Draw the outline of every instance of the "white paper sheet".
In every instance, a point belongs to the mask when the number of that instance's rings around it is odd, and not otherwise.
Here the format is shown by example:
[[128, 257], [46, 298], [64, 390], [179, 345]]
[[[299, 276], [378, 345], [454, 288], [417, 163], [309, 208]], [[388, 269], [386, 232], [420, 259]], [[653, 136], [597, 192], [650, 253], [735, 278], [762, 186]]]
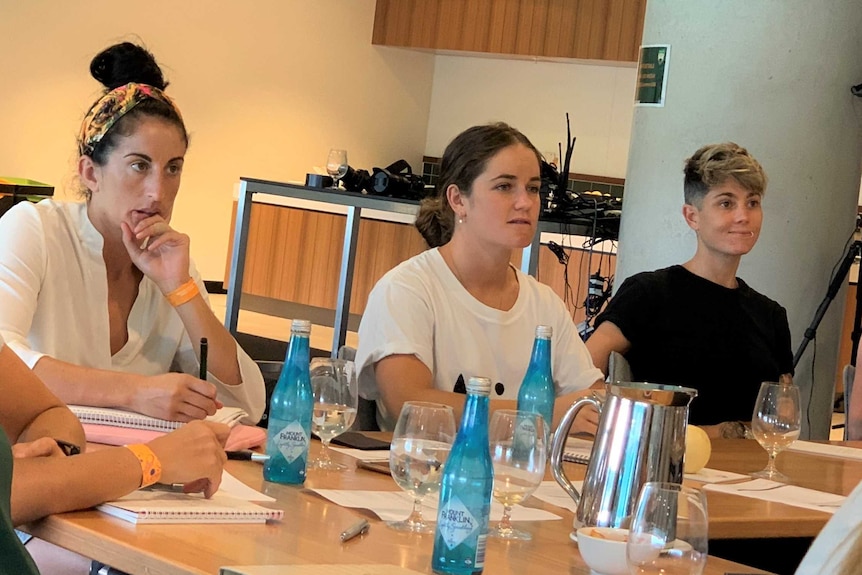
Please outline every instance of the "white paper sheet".
[[217, 493], [221, 495], [226, 495], [238, 499], [249, 501], [260, 501], [273, 502], [277, 500], [270, 496], [264, 494], [248, 486], [226, 471], [223, 471], [221, 484]]
[[745, 479], [749, 477], [749, 476], [742, 474], [726, 471], [718, 470], [707, 468], [703, 468], [697, 473], [684, 474], [684, 479], [705, 483], [720, 483], [730, 481]]
[[[382, 520], [393, 521], [403, 520], [409, 515], [413, 507], [413, 498], [407, 493], [403, 491], [332, 490], [325, 489], [310, 489], [314, 492], [343, 507], [368, 509], [374, 513]], [[536, 521], [561, 519], [561, 517], [547, 511], [514, 505], [511, 515], [513, 521]], [[436, 521], [437, 497], [427, 497], [423, 502], [423, 514], [428, 522]], [[492, 501], [490, 516], [491, 521], [498, 521], [502, 516], [503, 506], [495, 501]]]
[[330, 450], [359, 459], [367, 461], [389, 461], [389, 450], [363, 450], [341, 447], [330, 445]]
[[796, 441], [787, 448], [787, 451], [795, 451], [840, 458], [862, 460], [862, 449], [852, 447], [811, 442], [807, 441]]
[[[574, 513], [577, 510], [574, 501], [561, 486], [554, 481], [544, 481], [533, 494], [533, 496], [545, 502], [568, 510]], [[572, 482], [575, 488], [580, 492], [583, 487], [583, 481], [578, 480]]]
[[754, 480], [741, 483], [729, 484], [709, 484], [704, 486], [705, 490], [727, 493], [814, 510], [833, 514], [843, 503], [846, 498], [845, 496], [785, 484], [763, 479], [754, 479]]

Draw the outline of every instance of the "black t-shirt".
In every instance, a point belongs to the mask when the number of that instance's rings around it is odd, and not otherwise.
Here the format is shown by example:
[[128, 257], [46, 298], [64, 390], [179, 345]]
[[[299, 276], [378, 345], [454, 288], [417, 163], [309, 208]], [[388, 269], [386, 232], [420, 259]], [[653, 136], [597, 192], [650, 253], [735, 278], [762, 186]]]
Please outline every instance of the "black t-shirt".
[[729, 289], [693, 274], [680, 265], [656, 271], [641, 273], [626, 279], [596, 322], [596, 326], [608, 320], [618, 327], [632, 345], [626, 356], [635, 380], [695, 388], [699, 393], [690, 406], [689, 421], [694, 424], [707, 425], [728, 421], [751, 419], [754, 405], [761, 381], [777, 381], [780, 375], [792, 372], [792, 352], [786, 312], [778, 303], [758, 293], [738, 278], [738, 289]]

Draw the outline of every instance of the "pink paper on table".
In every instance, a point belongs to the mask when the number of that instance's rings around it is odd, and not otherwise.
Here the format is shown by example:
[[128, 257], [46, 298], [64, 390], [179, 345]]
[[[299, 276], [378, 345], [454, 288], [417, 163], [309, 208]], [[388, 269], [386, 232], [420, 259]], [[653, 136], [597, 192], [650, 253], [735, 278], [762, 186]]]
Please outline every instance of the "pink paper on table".
[[[82, 424], [87, 442], [119, 446], [137, 443], [146, 443], [163, 435], [164, 432], [94, 424]], [[241, 450], [263, 445], [266, 439], [266, 430], [255, 426], [237, 425], [232, 428], [225, 446], [225, 450]]]

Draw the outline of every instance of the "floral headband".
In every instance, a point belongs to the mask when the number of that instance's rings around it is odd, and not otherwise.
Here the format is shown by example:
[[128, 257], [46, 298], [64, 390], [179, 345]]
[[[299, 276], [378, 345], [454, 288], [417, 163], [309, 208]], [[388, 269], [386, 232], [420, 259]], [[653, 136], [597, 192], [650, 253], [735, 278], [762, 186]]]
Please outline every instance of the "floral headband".
[[174, 102], [158, 88], [147, 84], [129, 83], [107, 92], [93, 105], [84, 118], [78, 139], [80, 155], [87, 155], [92, 154], [95, 147], [116, 122], [140, 103], [148, 99], [152, 99], [166, 103], [175, 111], [178, 117], [182, 120], [180, 112]]

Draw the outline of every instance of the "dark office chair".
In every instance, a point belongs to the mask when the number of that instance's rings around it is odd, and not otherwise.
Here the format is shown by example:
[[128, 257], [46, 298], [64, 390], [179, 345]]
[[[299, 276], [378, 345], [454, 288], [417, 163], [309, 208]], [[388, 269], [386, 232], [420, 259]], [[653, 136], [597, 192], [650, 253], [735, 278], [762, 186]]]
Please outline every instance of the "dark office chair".
[[[266, 428], [268, 420], [270, 399], [283, 366], [283, 361], [271, 361], [255, 360], [261, 370], [264, 380], [266, 391], [266, 403], [265, 412], [257, 426]], [[357, 416], [350, 430], [355, 431], [379, 431], [379, 427], [376, 418], [376, 401], [365, 399], [360, 396], [358, 400]], [[354, 348], [347, 346], [342, 346], [336, 356], [340, 359], [354, 361], [356, 352]]]
[[[358, 400], [358, 404], [356, 420], [351, 428], [352, 431], [379, 431], [380, 429], [376, 419], [377, 412], [376, 405], [376, 401], [363, 398], [360, 394]], [[337, 358], [355, 361], [356, 349], [349, 346], [344, 345], [338, 351]]]
[[615, 351], [612, 351], [609, 357], [607, 381], [611, 383], [622, 382], [629, 382], [633, 381], [633, 375], [629, 363], [623, 355]]

